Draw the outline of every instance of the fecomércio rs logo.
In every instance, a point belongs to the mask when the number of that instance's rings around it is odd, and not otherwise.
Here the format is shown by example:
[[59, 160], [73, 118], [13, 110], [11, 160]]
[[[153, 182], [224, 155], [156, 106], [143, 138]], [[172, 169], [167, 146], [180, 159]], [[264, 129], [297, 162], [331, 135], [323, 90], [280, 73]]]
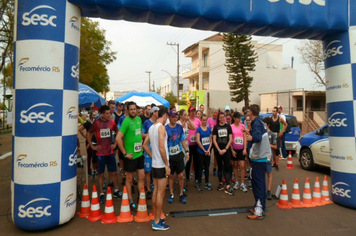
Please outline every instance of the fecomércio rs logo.
[[20, 72], [60, 72], [60, 67], [55, 65], [39, 65], [34, 62], [35, 63], [31, 63], [30, 57], [23, 57], [25, 58], [21, 58], [18, 62], [18, 68]]
[[64, 203], [64, 204], [66, 208], [73, 206], [74, 204], [75, 206], [76, 200], [73, 193], [71, 194], [69, 194], [65, 200]]
[[80, 32], [79, 23], [78, 17], [74, 16], [73, 15], [70, 19], [69, 24], [70, 22], [70, 28], [71, 28], [79, 32]]
[[16, 161], [16, 165], [18, 168], [31, 169], [38, 169], [51, 167], [55, 167], [58, 165], [57, 161], [44, 161], [36, 162], [38, 161], [33, 161], [31, 157], [30, 157], [26, 154], [21, 154], [17, 156]]
[[76, 107], [73, 106], [71, 107], [67, 110], [67, 115], [69, 119], [77, 119], [78, 117], [78, 115], [76, 114], [74, 114]]

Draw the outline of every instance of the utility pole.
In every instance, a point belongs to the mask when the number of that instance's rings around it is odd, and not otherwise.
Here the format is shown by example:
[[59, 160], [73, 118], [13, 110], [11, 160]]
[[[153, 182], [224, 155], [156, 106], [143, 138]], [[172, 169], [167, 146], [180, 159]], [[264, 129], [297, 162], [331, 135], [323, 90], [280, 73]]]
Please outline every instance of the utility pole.
[[177, 108], [179, 105], [178, 106], [179, 102], [179, 43], [167, 43], [167, 45], [173, 46], [177, 46]]
[[145, 71], [145, 73], [148, 73], [149, 77], [149, 92], [151, 92], [151, 88], [150, 75], [151, 71]]

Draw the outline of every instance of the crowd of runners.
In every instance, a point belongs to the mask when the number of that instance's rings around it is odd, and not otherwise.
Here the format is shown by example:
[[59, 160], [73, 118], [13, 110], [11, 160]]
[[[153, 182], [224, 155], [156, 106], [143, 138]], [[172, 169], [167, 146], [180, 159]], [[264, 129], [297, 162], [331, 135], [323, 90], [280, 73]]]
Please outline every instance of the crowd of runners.
[[[126, 186], [131, 210], [136, 210], [138, 199], [133, 199], [132, 194], [136, 191], [134, 185], [138, 185], [138, 189], [145, 185], [147, 199], [151, 199], [155, 217], [152, 223], [153, 230], [166, 230], [170, 227], [159, 217], [163, 204], [163, 198], [167, 188], [169, 192], [168, 202], [172, 203], [176, 200], [183, 204], [187, 204], [186, 195], [187, 187], [194, 186], [199, 191], [215, 189], [231, 196], [237, 191], [247, 192], [252, 189], [255, 199], [255, 204], [248, 219], [263, 219], [266, 199], [271, 200], [272, 170], [273, 159], [278, 164], [277, 144], [287, 125], [283, 118], [279, 116], [266, 117], [263, 121], [259, 118], [259, 108], [257, 104], [235, 112], [227, 105], [223, 111], [213, 108], [211, 118], [206, 115], [204, 105], [200, 105], [199, 110], [192, 106], [187, 111], [183, 109], [178, 112], [174, 105], [168, 108], [158, 107], [154, 104], [139, 108], [134, 102], [116, 103], [112, 100], [97, 111], [91, 110], [88, 117], [79, 127], [79, 133], [86, 138], [86, 146], [89, 166], [88, 170], [94, 180], [98, 176], [99, 193], [99, 203], [105, 203], [104, 193], [107, 186], [113, 187], [113, 197], [122, 198], [122, 193], [119, 189], [118, 174], [122, 175], [122, 185]], [[214, 187], [210, 181], [212, 175], [217, 177], [219, 185]], [[179, 188], [179, 196], [174, 195], [174, 186], [175, 178]], [[109, 174], [107, 180], [104, 176], [105, 166]], [[267, 172], [267, 187], [265, 178]], [[278, 112], [277, 106], [273, 111]], [[210, 163], [214, 165], [211, 169]]]

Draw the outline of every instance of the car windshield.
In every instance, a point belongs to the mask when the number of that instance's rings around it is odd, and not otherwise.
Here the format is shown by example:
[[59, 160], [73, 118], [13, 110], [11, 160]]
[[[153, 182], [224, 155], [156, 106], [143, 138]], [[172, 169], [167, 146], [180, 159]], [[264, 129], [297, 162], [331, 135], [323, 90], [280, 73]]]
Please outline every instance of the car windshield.
[[296, 118], [297, 117], [286, 117], [286, 118], [288, 122], [291, 126], [292, 127], [299, 127], [298, 122]]

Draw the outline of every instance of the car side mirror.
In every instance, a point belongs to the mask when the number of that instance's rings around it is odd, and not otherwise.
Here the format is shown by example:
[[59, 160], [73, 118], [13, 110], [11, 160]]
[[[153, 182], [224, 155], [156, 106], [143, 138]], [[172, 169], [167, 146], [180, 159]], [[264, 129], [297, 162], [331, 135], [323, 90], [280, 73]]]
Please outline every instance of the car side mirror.
[[316, 131], [316, 135], [321, 135], [321, 130], [320, 129]]

